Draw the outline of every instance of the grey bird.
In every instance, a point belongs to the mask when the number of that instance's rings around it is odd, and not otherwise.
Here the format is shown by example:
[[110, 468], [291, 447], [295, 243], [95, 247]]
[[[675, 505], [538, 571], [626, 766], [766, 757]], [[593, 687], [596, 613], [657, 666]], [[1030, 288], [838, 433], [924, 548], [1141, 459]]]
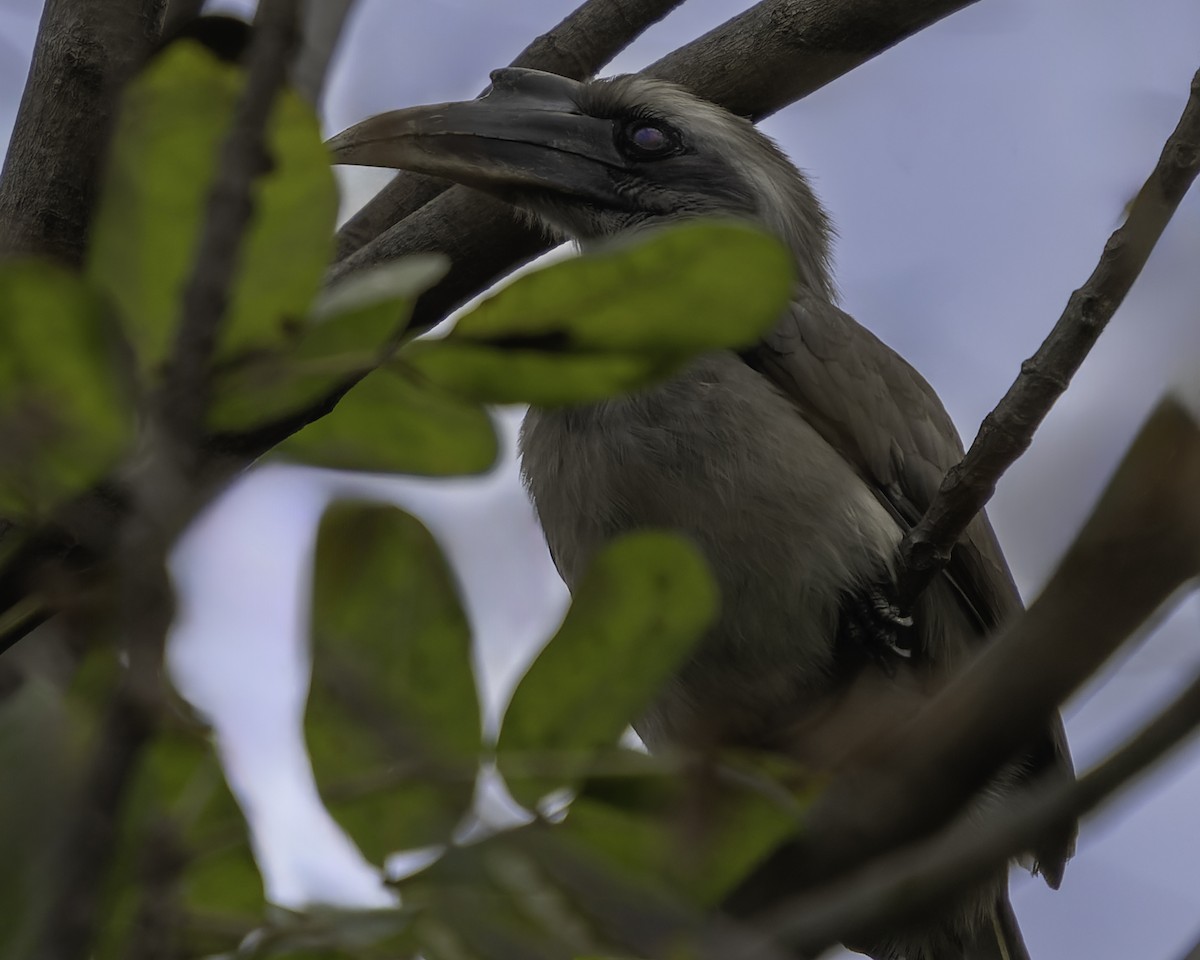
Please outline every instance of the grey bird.
[[[721, 587], [721, 613], [692, 656], [635, 727], [650, 748], [736, 746], [779, 751], [809, 762], [835, 764], [885, 723], [911, 715], [940, 681], [1021, 604], [993, 530], [983, 514], [974, 519], [945, 572], [904, 616], [891, 599], [894, 551], [905, 530], [924, 512], [944, 474], [963, 454], [957, 432], [934, 391], [910, 365], [835, 305], [829, 222], [803, 174], [753, 124], [672, 84], [636, 75], [583, 82], [511, 67], [493, 73], [491, 90], [479, 100], [408, 109], [371, 117], [331, 140], [334, 162], [402, 168], [447, 178], [498, 196], [583, 248], [619, 234], [694, 217], [719, 216], [752, 222], [784, 241], [794, 256], [798, 279], [793, 300], [771, 333], [749, 350], [704, 355], [663, 385], [597, 404], [529, 411], [521, 433], [522, 470], [555, 563], [568, 586], [576, 585], [596, 550], [612, 537], [640, 527], [677, 528], [701, 547]], [[1020, 960], [1028, 955], [1008, 902], [1006, 877], [1002, 875], [939, 914], [874, 943], [853, 945], [878, 960]], [[977, 802], [1000, 803], [1006, 792], [1036, 776], [1073, 776], [1060, 723], [1053, 726]], [[1073, 830], [1032, 851], [1036, 869], [1056, 888], [1073, 844]]]

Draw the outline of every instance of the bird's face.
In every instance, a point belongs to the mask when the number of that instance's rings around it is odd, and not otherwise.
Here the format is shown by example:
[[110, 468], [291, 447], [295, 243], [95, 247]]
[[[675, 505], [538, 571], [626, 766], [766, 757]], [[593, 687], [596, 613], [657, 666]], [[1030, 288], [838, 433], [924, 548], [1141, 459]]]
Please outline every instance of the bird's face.
[[337, 163], [401, 168], [450, 179], [488, 192], [532, 213], [556, 230], [584, 243], [648, 225], [700, 216], [727, 216], [759, 223], [792, 246], [811, 285], [827, 288], [828, 224], [805, 179], [768, 139], [749, 122], [668, 83], [634, 75], [582, 83], [537, 71], [509, 68], [493, 72], [491, 90], [478, 100], [405, 109], [372, 117], [339, 134], [328, 143]]

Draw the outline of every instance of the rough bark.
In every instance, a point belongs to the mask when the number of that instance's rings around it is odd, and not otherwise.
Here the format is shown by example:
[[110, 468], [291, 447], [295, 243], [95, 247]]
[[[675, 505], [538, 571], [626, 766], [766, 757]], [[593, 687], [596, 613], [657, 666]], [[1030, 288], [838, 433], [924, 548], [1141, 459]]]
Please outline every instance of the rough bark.
[[0, 178], [0, 254], [44, 254], [74, 266], [81, 262], [98, 184], [97, 168], [102, 158], [120, 88], [151, 51], [159, 37], [165, 0], [46, 0], [29, 76]]

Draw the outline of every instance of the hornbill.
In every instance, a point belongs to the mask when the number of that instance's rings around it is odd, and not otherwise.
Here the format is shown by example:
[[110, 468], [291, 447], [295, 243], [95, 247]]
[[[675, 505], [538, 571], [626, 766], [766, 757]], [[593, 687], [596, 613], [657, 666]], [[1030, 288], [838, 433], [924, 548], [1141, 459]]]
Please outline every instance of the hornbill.
[[[731, 746], [783, 752], [806, 762], [836, 764], [886, 723], [912, 714], [945, 676], [1021, 604], [994, 532], [983, 514], [973, 520], [947, 569], [904, 616], [892, 600], [893, 556], [902, 534], [927, 508], [944, 474], [963, 454], [956, 430], [933, 390], [910, 365], [835, 305], [829, 222], [806, 179], [755, 125], [670, 83], [635, 75], [579, 83], [540, 72], [511, 68], [495, 71], [489, 91], [479, 100], [406, 109], [366, 119], [330, 141], [334, 162], [399, 168], [444, 177], [498, 196], [585, 248], [618, 234], [705, 215], [748, 220], [783, 240], [794, 256], [798, 281], [790, 307], [763, 341], [739, 353], [723, 351], [700, 357], [664, 384], [602, 403], [528, 411], [521, 434], [522, 470], [555, 563], [568, 586], [576, 585], [596, 550], [613, 536], [640, 527], [675, 528], [699, 544], [720, 585], [722, 602], [718, 620], [635, 728], [650, 748]], [[879, 960], [1017, 960], [1027, 956], [1001, 874], [936, 915], [870, 944], [854, 945]], [[1058, 721], [975, 802], [987, 806], [1032, 777], [1073, 775]], [[1073, 843], [1073, 829], [1033, 850], [1036, 869], [1056, 888]]]

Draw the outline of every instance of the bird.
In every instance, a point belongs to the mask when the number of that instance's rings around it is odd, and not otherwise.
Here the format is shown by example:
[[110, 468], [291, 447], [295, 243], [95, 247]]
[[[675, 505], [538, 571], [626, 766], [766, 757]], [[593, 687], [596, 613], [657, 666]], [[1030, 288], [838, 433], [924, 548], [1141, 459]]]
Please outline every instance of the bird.
[[[796, 280], [791, 302], [770, 331], [749, 348], [703, 354], [661, 384], [595, 403], [528, 410], [520, 436], [522, 473], [554, 561], [568, 588], [579, 583], [596, 551], [620, 534], [649, 527], [680, 530], [700, 548], [720, 587], [721, 605], [715, 623], [634, 727], [649, 749], [746, 747], [833, 766], [886, 722], [912, 715], [942, 681], [1022, 606], [1019, 594], [986, 514], [974, 517], [942, 575], [905, 611], [895, 598], [895, 548], [930, 503], [946, 471], [963, 457], [961, 439], [936, 393], [910, 364], [838, 307], [831, 260], [832, 225], [805, 175], [752, 122], [667, 81], [636, 75], [578, 81], [525, 68], [494, 71], [481, 99], [391, 111], [357, 123], [328, 142], [335, 163], [399, 168], [444, 178], [497, 196], [552, 233], [587, 249], [618, 237], [695, 218], [719, 217], [747, 222], [781, 240], [793, 256]], [[1029, 956], [1008, 900], [1006, 872], [936, 915], [856, 948], [877, 960], [1020, 960]], [[1058, 718], [983, 794], [983, 807], [1036, 778], [1074, 776]], [[1056, 888], [1075, 841], [1073, 827], [1031, 851], [1036, 869]]]

